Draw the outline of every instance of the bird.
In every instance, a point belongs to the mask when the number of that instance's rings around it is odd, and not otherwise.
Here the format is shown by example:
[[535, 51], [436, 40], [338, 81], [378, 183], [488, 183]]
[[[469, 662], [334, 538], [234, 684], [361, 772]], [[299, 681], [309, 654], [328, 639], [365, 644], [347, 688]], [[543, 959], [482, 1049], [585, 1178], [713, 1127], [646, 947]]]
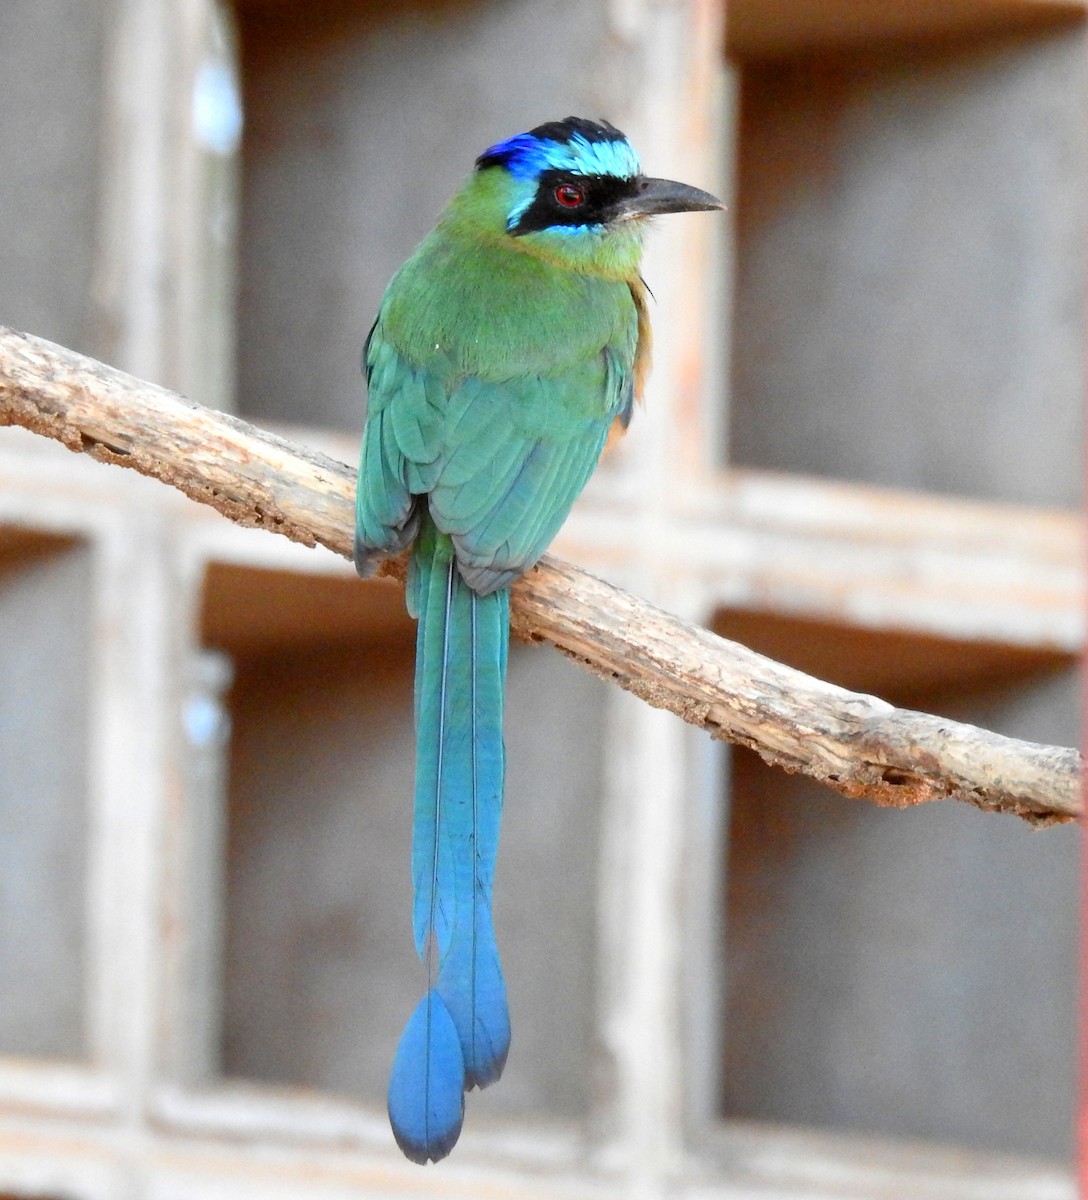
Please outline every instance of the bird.
[[612, 430], [627, 430], [651, 360], [648, 294], [639, 270], [647, 217], [724, 208], [718, 198], [693, 186], [643, 175], [637, 154], [624, 134], [608, 122], [570, 116], [515, 135], [486, 149], [431, 231], [391, 279], [366, 342], [362, 360], [369, 393], [358, 474], [354, 560], [359, 575], [370, 577], [384, 558], [410, 550], [405, 603], [417, 626], [414, 698], [416, 749], [412, 846], [413, 924], [416, 951], [425, 965], [425, 989], [396, 1047], [386, 1098], [394, 1139], [408, 1159], [421, 1164], [445, 1158], [461, 1135], [466, 1091], [493, 1083], [503, 1071], [511, 1039], [507, 997], [492, 918], [492, 891], [504, 786], [503, 706], [509, 636], [509, 586], [540, 559], [596, 466]]

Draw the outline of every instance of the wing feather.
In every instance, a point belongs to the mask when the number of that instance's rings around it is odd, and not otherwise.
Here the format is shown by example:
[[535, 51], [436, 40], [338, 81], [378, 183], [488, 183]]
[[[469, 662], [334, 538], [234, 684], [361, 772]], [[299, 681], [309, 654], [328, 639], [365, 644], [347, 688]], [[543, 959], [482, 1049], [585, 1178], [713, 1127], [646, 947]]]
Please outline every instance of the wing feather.
[[402, 548], [418, 526], [416, 507], [423, 496], [438, 529], [453, 536], [462, 575], [482, 594], [504, 585], [533, 564], [546, 549], [595, 467], [613, 421], [625, 425], [639, 394], [648, 341], [644, 288], [624, 287], [613, 334], [599, 351], [550, 368], [547, 374], [493, 379], [418, 369], [387, 340], [380, 320], [366, 348], [371, 410], [364, 436], [358, 507], [359, 535], [368, 555]]

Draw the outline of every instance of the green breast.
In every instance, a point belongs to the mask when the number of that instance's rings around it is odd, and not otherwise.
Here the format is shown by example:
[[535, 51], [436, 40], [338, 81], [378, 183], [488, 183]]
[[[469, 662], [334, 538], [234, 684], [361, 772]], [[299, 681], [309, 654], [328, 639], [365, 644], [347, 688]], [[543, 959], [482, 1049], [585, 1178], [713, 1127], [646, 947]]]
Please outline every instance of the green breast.
[[571, 271], [497, 242], [451, 233], [440, 227], [426, 239], [390, 283], [380, 317], [383, 335], [413, 366], [449, 381], [471, 375], [497, 382], [533, 376], [551, 376], [581, 362], [597, 358], [605, 347], [628, 343], [637, 317], [627, 282]]

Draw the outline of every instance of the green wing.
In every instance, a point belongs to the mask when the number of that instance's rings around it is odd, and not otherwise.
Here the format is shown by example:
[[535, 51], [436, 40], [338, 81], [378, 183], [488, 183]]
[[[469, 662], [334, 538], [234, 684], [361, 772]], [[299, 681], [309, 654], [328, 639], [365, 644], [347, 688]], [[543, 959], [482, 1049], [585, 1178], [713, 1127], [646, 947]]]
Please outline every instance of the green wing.
[[357, 563], [401, 550], [415, 538], [423, 495], [437, 529], [452, 536], [462, 576], [481, 595], [507, 585], [542, 556], [595, 467], [614, 419], [630, 409], [637, 326], [634, 304], [621, 316], [616, 336], [596, 353], [563, 363], [546, 373], [495, 381], [436, 369], [433, 358], [425, 371], [415, 367], [384, 338], [380, 320], [369, 341], [366, 356], [370, 400], [357, 493]]
[[356, 500], [355, 561], [360, 574], [366, 577], [381, 558], [402, 551], [415, 540], [419, 525], [418, 494], [428, 488], [411, 488], [409, 481], [409, 467], [416, 468], [415, 475], [436, 463], [447, 402], [446, 391], [432, 374], [414, 368], [383, 338], [377, 321], [369, 334], [363, 356], [369, 399], [358, 474]]

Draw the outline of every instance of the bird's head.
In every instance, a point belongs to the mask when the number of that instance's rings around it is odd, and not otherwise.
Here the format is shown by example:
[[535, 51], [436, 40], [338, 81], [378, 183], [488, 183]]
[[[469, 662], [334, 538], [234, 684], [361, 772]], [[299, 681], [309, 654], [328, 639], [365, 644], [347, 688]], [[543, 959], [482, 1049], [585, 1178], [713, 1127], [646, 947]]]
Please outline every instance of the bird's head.
[[628, 278], [637, 272], [645, 218], [673, 212], [715, 210], [725, 207], [713, 195], [682, 183], [643, 176], [635, 150], [621, 132], [612, 125], [569, 116], [519, 134], [489, 148], [477, 159], [475, 172], [454, 203], [452, 211], [490, 237], [507, 239], [511, 247], [580, 270]]

